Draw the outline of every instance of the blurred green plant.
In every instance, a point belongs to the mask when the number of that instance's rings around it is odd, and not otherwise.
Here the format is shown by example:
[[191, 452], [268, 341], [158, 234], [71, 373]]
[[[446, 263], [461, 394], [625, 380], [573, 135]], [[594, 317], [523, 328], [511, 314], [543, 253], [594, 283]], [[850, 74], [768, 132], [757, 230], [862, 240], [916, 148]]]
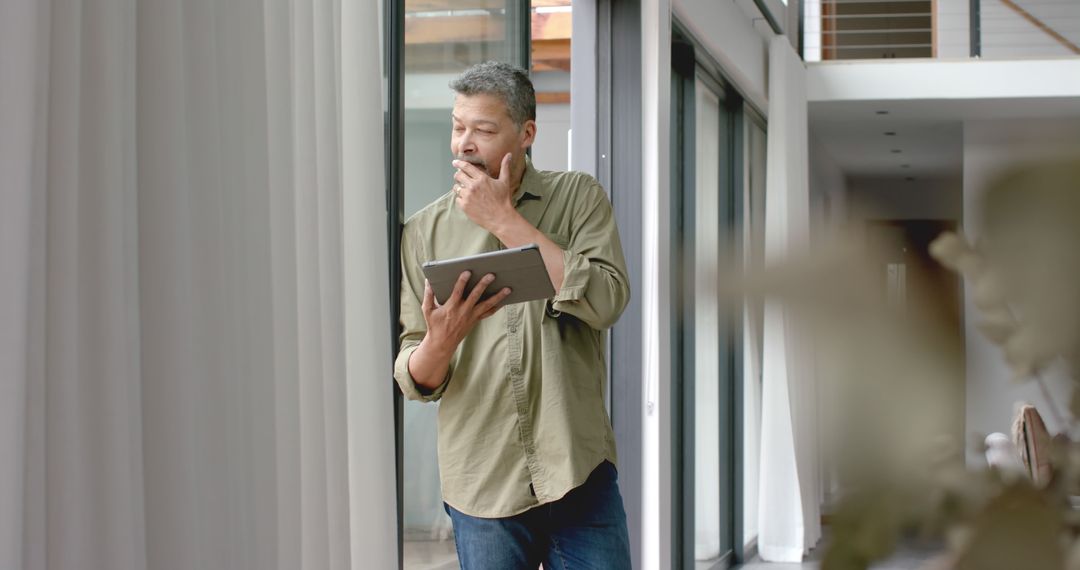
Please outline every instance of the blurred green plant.
[[[1048, 485], [1037, 486], [1017, 471], [965, 468], [962, 443], [934, 436], [946, 432], [948, 410], [926, 408], [939, 390], [958, 381], [953, 363], [960, 349], [945, 342], [933, 315], [896, 314], [872, 298], [836, 288], [865, 288], [864, 262], [830, 270], [832, 289], [817, 288], [810, 277], [800, 294], [817, 310], [818, 347], [849, 416], [836, 431], [833, 456], [843, 495], [831, 518], [831, 530], [822, 565], [823, 570], [861, 570], [892, 555], [903, 537], [940, 541], [946, 551], [926, 568], [965, 570], [1080, 570], [1080, 446], [1073, 439], [1080, 410], [1080, 247], [1080, 160], [1058, 160], [1007, 169], [982, 195], [978, 246], [956, 233], [945, 233], [931, 245], [931, 256], [963, 276], [978, 312], [980, 333], [1000, 348], [1017, 381], [1036, 381], [1049, 404], [1048, 412], [1067, 432], [1050, 443], [1052, 476]], [[1061, 359], [1069, 370], [1073, 395], [1066, 409], [1051, 397], [1042, 373]]]

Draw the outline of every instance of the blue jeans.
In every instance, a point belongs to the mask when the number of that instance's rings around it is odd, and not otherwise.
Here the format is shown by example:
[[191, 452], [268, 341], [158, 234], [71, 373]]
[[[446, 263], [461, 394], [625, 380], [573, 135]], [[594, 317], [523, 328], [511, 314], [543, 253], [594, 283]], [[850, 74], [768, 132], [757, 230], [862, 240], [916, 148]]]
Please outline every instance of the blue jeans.
[[584, 484], [572, 490], [560, 500], [533, 508], [521, 514], [505, 518], [481, 518], [469, 516], [447, 505], [446, 509], [452, 520], [460, 567], [466, 570], [536, 570], [541, 562], [546, 570], [623, 570], [631, 568], [626, 517], [618, 487], [616, 468], [606, 460], [594, 470]]

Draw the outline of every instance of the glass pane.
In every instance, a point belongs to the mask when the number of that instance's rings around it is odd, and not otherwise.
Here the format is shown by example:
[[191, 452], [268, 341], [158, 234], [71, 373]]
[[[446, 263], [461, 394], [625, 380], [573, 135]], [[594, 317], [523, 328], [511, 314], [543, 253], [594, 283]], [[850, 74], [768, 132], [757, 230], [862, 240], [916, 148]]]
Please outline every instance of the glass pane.
[[532, 159], [535, 167], [542, 170], [567, 170], [569, 165], [570, 92], [572, 9], [570, 0], [532, 0], [531, 25], [531, 41], [532, 53], [530, 74], [537, 92], [537, 137], [532, 149]]
[[699, 563], [718, 559], [722, 553], [721, 476], [720, 436], [722, 431], [720, 403], [720, 319], [716, 275], [720, 254], [719, 248], [720, 206], [721, 109], [718, 97], [702, 82], [698, 81], [695, 88], [696, 106], [695, 134], [694, 251], [695, 276], [694, 297], [694, 428], [694, 514], [694, 557]]
[[[470, 65], [490, 60], [510, 61], [517, 56], [516, 43], [524, 30], [516, 30], [512, 23], [518, 0], [405, 0], [404, 102], [405, 146], [404, 214], [407, 218], [450, 189], [453, 172], [450, 149], [450, 113], [454, 101], [448, 83]], [[436, 430], [438, 405], [406, 401], [404, 405], [404, 446], [403, 484], [404, 568], [412, 570], [428, 570], [458, 568], [451, 523], [443, 508], [437, 463]]]
[[[453, 102], [453, 94], [447, 84], [470, 65], [490, 60], [508, 61], [513, 49], [508, 34], [508, 4], [515, 0], [406, 0], [404, 76], [405, 130], [405, 214], [406, 218], [450, 189], [452, 182], [449, 145], [450, 138], [449, 117]], [[409, 168], [415, 164], [423, 164], [425, 168]]]
[[[750, 208], [750, 258], [749, 262], [754, 270], [765, 268], [765, 216], [767, 137], [765, 129], [752, 121], [749, 130], [750, 163], [748, 171], [749, 176]], [[754, 309], [753, 317], [756, 345], [760, 348], [763, 342], [764, 303], [759, 300]], [[759, 350], [758, 360], [761, 354]]]
[[[764, 304], [759, 298], [747, 302], [743, 322], [743, 427], [743, 537], [735, 537], [747, 544], [757, 536], [758, 518], [758, 485], [760, 466], [761, 381]], [[762, 127], [752, 120], [746, 120], [745, 145], [743, 236], [745, 266], [752, 272], [761, 269], [764, 263], [764, 243], [766, 151], [766, 135]]]

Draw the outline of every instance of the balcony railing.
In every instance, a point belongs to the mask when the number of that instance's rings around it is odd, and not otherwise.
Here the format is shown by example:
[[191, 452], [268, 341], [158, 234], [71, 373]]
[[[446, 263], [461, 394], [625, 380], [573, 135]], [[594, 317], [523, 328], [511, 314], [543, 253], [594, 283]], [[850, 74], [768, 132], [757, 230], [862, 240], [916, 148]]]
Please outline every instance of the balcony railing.
[[1080, 56], [1080, 0], [804, 0], [804, 56], [807, 61], [896, 58], [949, 58], [972, 57], [1008, 58]]

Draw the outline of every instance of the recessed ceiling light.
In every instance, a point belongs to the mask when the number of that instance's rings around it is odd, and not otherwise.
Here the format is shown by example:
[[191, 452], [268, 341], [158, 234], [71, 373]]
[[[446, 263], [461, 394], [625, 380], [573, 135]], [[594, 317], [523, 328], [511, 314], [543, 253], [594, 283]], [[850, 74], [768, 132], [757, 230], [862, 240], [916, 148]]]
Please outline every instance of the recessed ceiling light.
[[883, 133], [886, 136], [896, 136], [897, 133], [893, 131], [888, 131]]
[[888, 115], [890, 111], [886, 110], [879, 110], [875, 112], [878, 115]]

